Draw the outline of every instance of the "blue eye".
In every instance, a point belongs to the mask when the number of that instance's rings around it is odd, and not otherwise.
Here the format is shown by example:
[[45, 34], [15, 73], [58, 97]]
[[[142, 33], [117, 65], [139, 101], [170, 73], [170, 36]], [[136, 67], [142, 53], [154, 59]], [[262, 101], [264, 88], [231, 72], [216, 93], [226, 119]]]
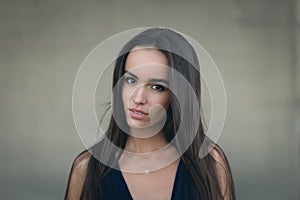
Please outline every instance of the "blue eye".
[[125, 80], [125, 82], [129, 84], [134, 84], [132, 85], [136, 84], [136, 80], [130, 77], [126, 77]]
[[161, 92], [165, 90], [165, 87], [161, 85], [153, 85], [152, 87], [153, 89]]

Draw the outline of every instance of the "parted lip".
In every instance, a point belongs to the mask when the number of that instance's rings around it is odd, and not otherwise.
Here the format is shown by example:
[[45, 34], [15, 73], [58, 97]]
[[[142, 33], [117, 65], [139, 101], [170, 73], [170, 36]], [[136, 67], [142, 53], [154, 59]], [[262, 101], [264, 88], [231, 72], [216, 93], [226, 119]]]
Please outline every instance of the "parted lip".
[[138, 112], [139, 112], [145, 115], [148, 115], [148, 113], [144, 112], [144, 111], [133, 108], [130, 108], [129, 111]]

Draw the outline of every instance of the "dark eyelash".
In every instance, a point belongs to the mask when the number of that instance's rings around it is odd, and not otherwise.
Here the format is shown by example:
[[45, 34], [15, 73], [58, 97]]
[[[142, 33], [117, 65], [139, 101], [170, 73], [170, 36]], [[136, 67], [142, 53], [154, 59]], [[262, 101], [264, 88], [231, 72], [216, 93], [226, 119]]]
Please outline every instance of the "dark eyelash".
[[160, 85], [154, 85], [151, 87], [155, 87], [153, 86], [157, 87], [157, 86], [161, 88], [159, 89], [154, 89], [160, 91], [161, 92], [165, 90], [166, 88], [164, 86]]

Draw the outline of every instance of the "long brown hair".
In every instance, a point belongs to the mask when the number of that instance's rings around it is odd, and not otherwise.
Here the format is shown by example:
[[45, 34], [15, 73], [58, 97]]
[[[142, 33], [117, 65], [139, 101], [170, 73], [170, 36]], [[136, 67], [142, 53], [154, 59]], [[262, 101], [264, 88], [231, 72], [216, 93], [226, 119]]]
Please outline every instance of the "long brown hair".
[[[223, 195], [220, 180], [220, 173], [218, 169], [221, 167], [225, 177], [227, 194], [229, 193], [230, 199], [235, 199], [235, 194], [233, 180], [227, 159], [220, 147], [215, 144], [205, 136], [201, 116], [199, 120], [199, 125], [196, 129], [196, 135], [191, 135], [192, 130], [178, 136], [175, 146], [182, 155], [181, 158], [189, 171], [193, 180], [196, 190], [198, 199], [211, 199], [216, 200], [223, 199]], [[113, 77], [113, 89], [116, 90], [116, 94], [121, 94], [121, 87], [118, 87], [117, 83], [124, 74], [125, 63], [130, 50], [137, 46], [154, 48], [159, 50], [164, 53], [168, 60], [169, 66], [184, 76], [193, 89], [199, 103], [201, 106], [200, 68], [197, 56], [193, 47], [189, 44], [185, 38], [178, 33], [169, 29], [161, 28], [150, 28], [131, 39], [122, 49], [116, 61]], [[108, 140], [102, 140], [78, 156], [79, 159], [84, 154], [98, 155], [101, 156], [101, 161], [112, 164], [116, 162], [110, 143], [111, 143], [124, 150], [127, 139], [127, 134], [117, 124], [113, 116], [110, 120], [109, 126], [105, 134]], [[93, 200], [99, 198], [103, 192], [99, 184], [102, 179], [112, 169], [93, 156], [90, 156], [87, 167], [80, 199], [89, 199]], [[163, 129], [168, 142], [171, 142], [179, 129], [182, 117], [190, 117], [195, 110], [189, 98], [185, 98], [183, 105], [179, 105], [178, 101], [174, 95], [171, 95], [171, 104], [167, 111], [167, 120]], [[203, 158], [199, 158], [199, 153], [201, 145], [206, 145], [208, 150], [213, 145], [214, 154], [218, 154], [222, 161], [221, 163], [210, 153]], [[113, 98], [112, 106], [113, 112], [118, 112], [125, 116], [121, 98]], [[190, 146], [185, 150], [179, 141], [186, 141], [189, 138], [194, 138]], [[173, 78], [172, 83], [175, 90], [181, 84]], [[68, 197], [69, 183], [68, 184], [65, 199]], [[116, 109], [115, 105], [122, 105]], [[71, 172], [71, 174], [74, 167], [74, 163]], [[184, 95], [189, 96], [189, 94]]]

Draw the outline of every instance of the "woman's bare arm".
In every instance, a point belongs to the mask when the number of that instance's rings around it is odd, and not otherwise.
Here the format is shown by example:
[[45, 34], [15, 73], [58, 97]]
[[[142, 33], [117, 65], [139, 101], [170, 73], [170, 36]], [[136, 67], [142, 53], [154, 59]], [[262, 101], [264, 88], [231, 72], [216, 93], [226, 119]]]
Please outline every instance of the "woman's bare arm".
[[70, 174], [67, 188], [65, 196], [65, 200], [79, 200], [81, 195], [82, 187], [83, 189], [83, 184], [85, 179], [86, 171], [90, 155], [88, 151], [82, 153], [78, 156], [75, 159], [72, 166]]
[[234, 189], [233, 186], [233, 182], [230, 168], [226, 157], [221, 148], [216, 145], [215, 145], [211, 151], [210, 153], [216, 162], [216, 166], [218, 177], [218, 181], [220, 186], [221, 192], [223, 196], [224, 200], [230, 200], [231, 198], [232, 193]]

